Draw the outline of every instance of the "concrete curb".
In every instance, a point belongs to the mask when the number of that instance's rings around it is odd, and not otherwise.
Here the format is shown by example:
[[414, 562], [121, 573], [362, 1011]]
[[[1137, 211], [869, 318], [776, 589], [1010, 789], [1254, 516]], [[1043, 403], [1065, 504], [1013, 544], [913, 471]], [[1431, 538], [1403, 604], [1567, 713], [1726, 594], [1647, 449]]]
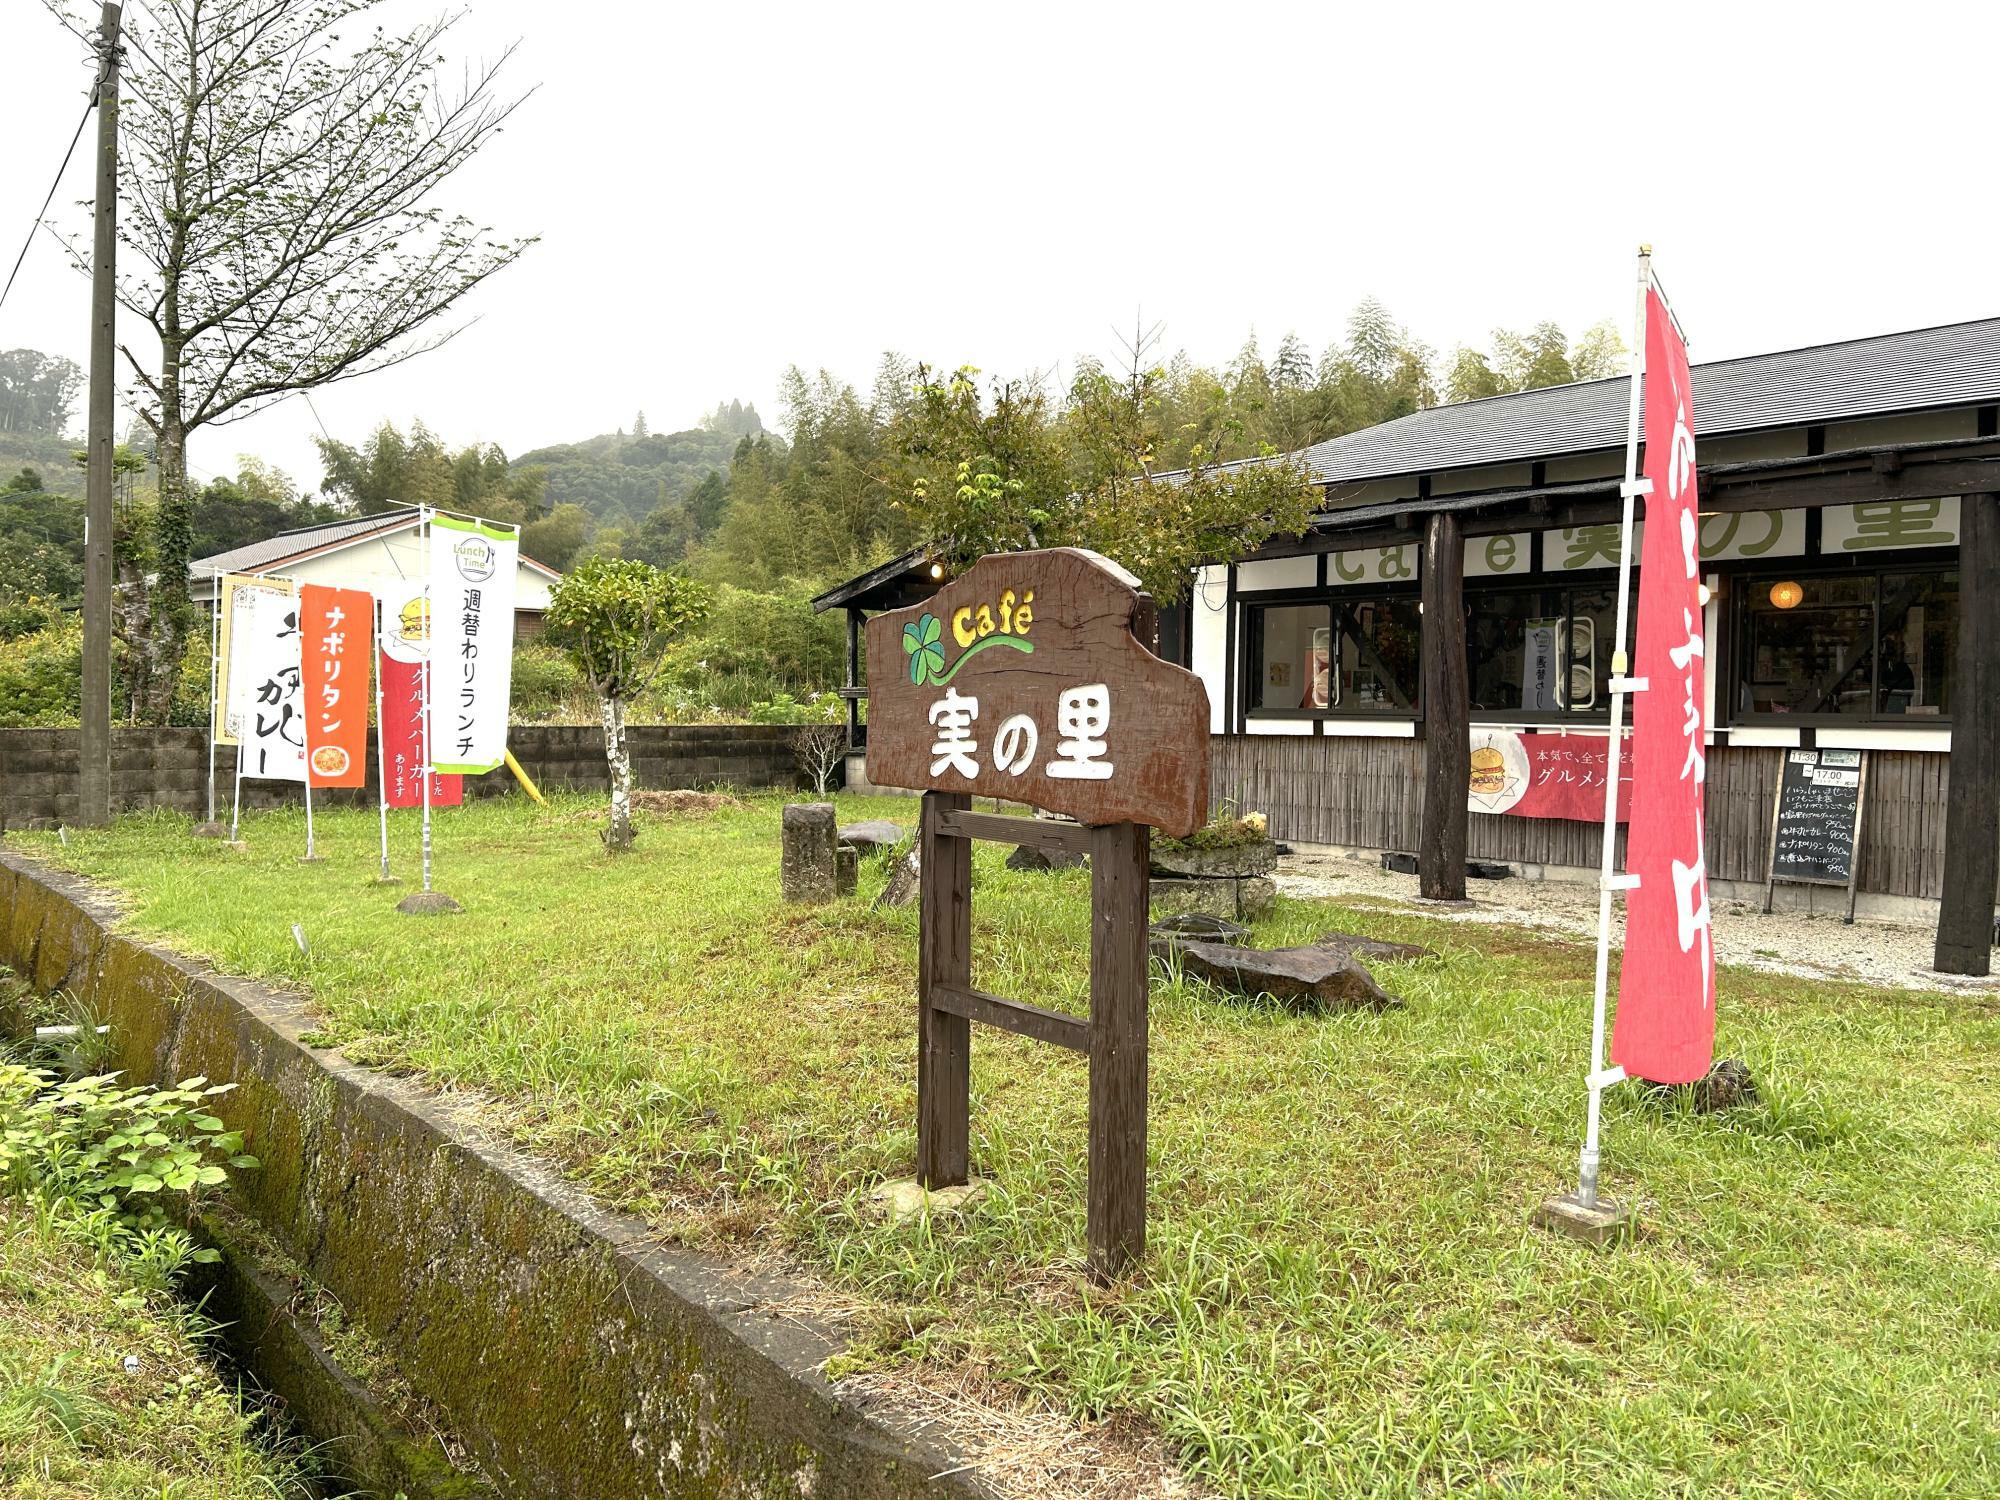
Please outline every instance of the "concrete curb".
[[961, 1465], [895, 1412], [836, 1391], [820, 1370], [841, 1345], [825, 1330], [779, 1311], [800, 1289], [779, 1277], [745, 1274], [714, 1258], [653, 1243], [639, 1221], [606, 1212], [544, 1168], [486, 1137], [443, 1100], [303, 1042], [310, 1027], [301, 996], [212, 973], [200, 964], [116, 933], [114, 910], [85, 882], [13, 853], [0, 853], [0, 957], [44, 990], [69, 989], [109, 1022], [117, 1064], [136, 1080], [173, 1080], [198, 1074], [239, 1085], [220, 1111], [265, 1164], [240, 1180], [236, 1203], [388, 1351], [409, 1383], [444, 1413], [503, 1493], [524, 1500], [798, 1496], [817, 1500], [990, 1495]]

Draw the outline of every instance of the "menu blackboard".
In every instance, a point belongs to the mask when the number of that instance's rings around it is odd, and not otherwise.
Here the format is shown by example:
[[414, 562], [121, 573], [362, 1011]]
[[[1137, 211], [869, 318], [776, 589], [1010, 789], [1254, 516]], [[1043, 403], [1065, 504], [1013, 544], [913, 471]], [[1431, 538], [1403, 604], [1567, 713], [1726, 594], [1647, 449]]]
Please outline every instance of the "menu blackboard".
[[1843, 886], [1852, 892], [1865, 785], [1865, 753], [1857, 750], [1793, 750], [1786, 751], [1774, 815], [1766, 906], [1770, 910], [1770, 885], [1778, 881]]

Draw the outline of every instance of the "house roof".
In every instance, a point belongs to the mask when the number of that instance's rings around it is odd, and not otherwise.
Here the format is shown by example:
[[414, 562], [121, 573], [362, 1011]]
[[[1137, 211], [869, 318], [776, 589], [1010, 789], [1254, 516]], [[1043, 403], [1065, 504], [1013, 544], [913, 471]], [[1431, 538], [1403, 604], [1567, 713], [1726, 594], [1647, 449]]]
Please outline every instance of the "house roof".
[[[190, 564], [190, 579], [205, 580], [217, 572], [253, 573], [272, 572], [314, 556], [415, 527], [421, 514], [418, 508], [410, 507], [288, 530], [265, 539], [199, 559]], [[560, 572], [524, 555], [520, 562], [552, 579], [560, 579]]]
[[[1695, 431], [1705, 437], [1774, 427], [1814, 424], [1931, 407], [1972, 405], [2000, 401], [2000, 317], [1695, 365]], [[1620, 446], [1627, 430], [1629, 375], [1431, 408], [1317, 444], [1303, 454], [1316, 482], [1332, 484], [1475, 465], [1525, 460]]]

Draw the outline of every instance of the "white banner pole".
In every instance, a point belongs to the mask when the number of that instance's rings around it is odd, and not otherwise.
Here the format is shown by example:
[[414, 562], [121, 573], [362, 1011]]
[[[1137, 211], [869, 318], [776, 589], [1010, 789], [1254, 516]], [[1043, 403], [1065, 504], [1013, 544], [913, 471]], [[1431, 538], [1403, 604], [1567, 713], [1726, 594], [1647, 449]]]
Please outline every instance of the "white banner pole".
[[378, 802], [380, 838], [380, 861], [378, 882], [387, 883], [392, 880], [387, 829], [387, 767], [383, 684], [381, 667], [386, 614], [380, 594], [374, 597], [375, 629], [375, 696], [378, 755]]
[[421, 841], [422, 889], [425, 894], [432, 891], [432, 810], [431, 681], [437, 634], [436, 621], [432, 615], [430, 585], [433, 538], [429, 509], [419, 510], [423, 540], [425, 648], [420, 678], [421, 692], [420, 721], [421, 731], [422, 833]]
[[1638, 686], [1629, 678], [1628, 639], [1635, 501], [1644, 489], [1638, 468], [1642, 390], [1645, 367], [1647, 296], [1650, 283], [1650, 247], [1642, 247], [1638, 258], [1636, 330], [1630, 377], [1625, 481], [1622, 487], [1621, 549], [1610, 694], [1610, 715], [1600, 873], [1599, 920], [1596, 953], [1586, 1135], [1580, 1154], [1578, 1201], [1586, 1210], [1598, 1207], [1602, 1091], [1623, 1078], [1622, 1069], [1605, 1069], [1604, 1058], [1608, 993], [1608, 966], [1613, 892], [1634, 888], [1635, 878], [1616, 873], [1615, 849], [1625, 703], [1628, 692]]
[[307, 779], [304, 783], [304, 793], [306, 824], [306, 851], [303, 861], [312, 863], [316, 857], [315, 850], [314, 829], [310, 779], [310, 765], [308, 765]]
[[220, 699], [219, 645], [222, 610], [224, 605], [221, 570], [215, 568], [212, 572], [212, 588], [213, 604], [211, 626], [211, 696], [208, 741], [208, 768], [206, 792], [206, 819], [212, 834], [216, 816], [216, 750], [219, 722], [226, 710]]

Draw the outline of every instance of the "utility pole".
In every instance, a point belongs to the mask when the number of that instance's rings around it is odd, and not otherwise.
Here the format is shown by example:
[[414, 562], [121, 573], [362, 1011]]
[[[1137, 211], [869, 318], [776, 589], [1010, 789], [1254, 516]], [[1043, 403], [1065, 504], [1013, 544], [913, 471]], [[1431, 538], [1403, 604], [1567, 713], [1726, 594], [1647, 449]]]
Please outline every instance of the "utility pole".
[[78, 822], [87, 827], [107, 824], [111, 818], [112, 688], [114, 367], [116, 299], [115, 262], [118, 167], [118, 101], [121, 7], [117, 0], [106, 0], [101, 11], [97, 100], [98, 130], [88, 407], [86, 545]]

